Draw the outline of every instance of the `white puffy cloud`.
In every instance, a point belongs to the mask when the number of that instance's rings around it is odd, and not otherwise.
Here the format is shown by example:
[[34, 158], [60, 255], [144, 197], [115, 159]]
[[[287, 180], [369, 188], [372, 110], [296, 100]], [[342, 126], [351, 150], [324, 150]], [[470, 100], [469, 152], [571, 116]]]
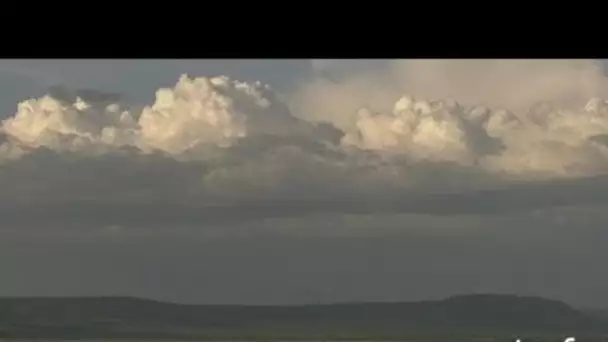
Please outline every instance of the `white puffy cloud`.
[[560, 176], [586, 176], [604, 173], [608, 164], [608, 147], [600, 138], [608, 133], [608, 107], [605, 101], [594, 99], [578, 110], [567, 110], [541, 105], [533, 107], [524, 112], [514, 113], [503, 109], [493, 110], [483, 107], [463, 107], [452, 101], [438, 101], [432, 102], [404, 97], [396, 102], [392, 113], [372, 113], [368, 110], [361, 110], [356, 118], [356, 130], [344, 136], [343, 143], [374, 151], [404, 154], [416, 160], [446, 161], [466, 165], [476, 165], [485, 171], [503, 176], [545, 178]]
[[[608, 79], [604, 76], [600, 64], [592, 60], [394, 60], [385, 62], [384, 69], [377, 63], [341, 79], [330, 81], [323, 78], [303, 85], [293, 96], [294, 109], [298, 116], [309, 119], [331, 122], [347, 134], [342, 143], [383, 154], [407, 156], [413, 160], [444, 162], [460, 165], [473, 165], [482, 171], [501, 178], [534, 179], [596, 175], [606, 172], [604, 137], [606, 130], [606, 112], [604, 99], [608, 97]], [[313, 65], [327, 73], [341, 69], [341, 61], [330, 60]]]
[[[545, 181], [606, 175], [608, 168], [608, 104], [598, 97], [576, 105], [550, 102], [519, 108], [498, 107], [464, 101], [420, 96], [424, 87], [409, 94], [399, 90], [398, 82], [383, 82], [384, 76], [362, 74], [343, 80], [343, 85], [316, 80], [294, 102], [284, 103], [267, 85], [235, 81], [227, 77], [181, 77], [174, 88], [158, 89], [154, 104], [138, 108], [112, 102], [117, 97], [105, 96], [71, 99], [65, 96], [46, 96], [21, 102], [16, 114], [3, 121], [0, 129], [2, 134], [0, 180], [0, 201], [23, 209], [29, 205], [84, 203], [75, 207], [100, 206], [136, 221], [145, 206], [166, 219], [183, 216], [187, 222], [228, 213], [224, 211], [209, 212], [214, 206], [233, 207], [235, 216], [256, 217], [338, 211], [348, 212], [393, 211], [439, 213], [471, 212], [475, 202], [484, 199], [485, 194], [471, 195], [476, 191], [522, 181]], [[569, 72], [555, 70], [567, 69], [563, 64], [553, 64], [529, 77], [549, 80], [552, 70], [563, 79], [575, 78], [579, 65], [575, 64]], [[448, 92], [464, 74], [451, 71], [450, 63], [437, 69], [434, 74], [446, 74], [452, 84], [439, 91], [472, 100], [474, 93]], [[499, 67], [498, 76], [479, 76], [483, 82], [508, 75], [507, 91], [526, 79], [504, 71], [520, 70], [514, 67]], [[572, 91], [564, 85], [555, 92], [541, 92], [541, 100]], [[487, 204], [487, 210], [496, 210], [493, 206], [510, 206], [515, 204], [499, 200]], [[551, 188], [550, 183], [534, 190], [538, 199]], [[462, 195], [457, 206], [454, 197], [431, 197], [437, 193]], [[118, 216], [102, 224], [125, 226]], [[302, 108], [318, 108], [318, 112], [303, 115]], [[571, 86], [580, 95], [594, 92]], [[366, 91], [375, 81], [378, 85], [371, 94]], [[302, 98], [308, 98], [309, 107], [300, 106]], [[576, 199], [589, 200], [581, 191]], [[352, 106], [350, 114], [338, 112]], [[528, 205], [544, 205], [536, 199]], [[319, 94], [318, 102], [307, 96]], [[536, 86], [551, 83], [537, 80]], [[520, 103], [529, 102], [522, 94]], [[365, 99], [376, 99], [357, 106]], [[177, 209], [180, 214], [165, 213]]]
[[248, 84], [231, 80], [227, 77], [197, 78], [192, 79], [183, 75], [173, 89], [162, 88], [157, 91], [155, 104], [135, 113], [122, 109], [118, 103], [105, 103], [101, 101], [89, 103], [78, 97], [73, 104], [47, 95], [39, 99], [31, 99], [20, 103], [16, 114], [2, 123], [2, 132], [17, 145], [27, 148], [43, 147], [58, 151], [87, 150], [95, 147], [116, 148], [131, 146], [144, 152], [161, 151], [176, 156], [200, 146], [228, 147], [244, 137], [267, 135], [294, 137], [306, 133], [309, 127], [290, 115], [286, 105], [276, 100], [269, 87], [258, 83]]

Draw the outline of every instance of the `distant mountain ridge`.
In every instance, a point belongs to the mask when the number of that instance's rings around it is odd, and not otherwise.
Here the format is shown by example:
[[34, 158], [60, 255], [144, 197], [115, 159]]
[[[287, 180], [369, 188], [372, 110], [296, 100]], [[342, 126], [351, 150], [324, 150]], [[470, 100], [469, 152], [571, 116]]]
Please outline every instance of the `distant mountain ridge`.
[[407, 336], [473, 334], [504, 336], [522, 334], [588, 334], [598, 336], [608, 332], [608, 318], [578, 310], [562, 302], [543, 298], [488, 294], [456, 296], [441, 300], [391, 303], [355, 303], [279, 306], [197, 305], [176, 304], [129, 297], [20, 298], [0, 298], [0, 337], [81, 338], [137, 337], [174, 338], [251, 338], [255, 337], [302, 338], [398, 338]]

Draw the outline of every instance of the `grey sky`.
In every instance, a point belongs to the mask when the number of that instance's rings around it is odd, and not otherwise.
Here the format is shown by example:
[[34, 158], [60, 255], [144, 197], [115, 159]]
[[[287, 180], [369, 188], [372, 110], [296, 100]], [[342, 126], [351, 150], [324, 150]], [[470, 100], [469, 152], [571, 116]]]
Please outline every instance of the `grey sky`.
[[[432, 115], [444, 126], [428, 121], [417, 130], [425, 133], [411, 144], [384, 122], [392, 118], [386, 114], [372, 122], [350, 110], [366, 105], [389, 111], [405, 90], [428, 96], [456, 95], [466, 99], [521, 104], [536, 100], [525, 87], [534, 87], [539, 101], [606, 93], [605, 78], [597, 75], [592, 63], [556, 64], [541, 68], [531, 64], [512, 74], [511, 64], [496, 65], [497, 73], [481, 74], [482, 67], [467, 69], [480, 77], [464, 77], [457, 65], [394, 64], [390, 61], [228, 60], [113, 61], [1, 60], [0, 65], [0, 108], [3, 119], [14, 116], [18, 102], [42, 96], [50, 86], [121, 93], [131, 105], [152, 105], [157, 88], [175, 86], [181, 73], [193, 76], [224, 75], [247, 82], [269, 83], [281, 101], [264, 94], [271, 104], [247, 98], [253, 91], [210, 104], [198, 99], [209, 112], [228, 102], [235, 121], [243, 114], [247, 137], [226, 149], [217, 147], [240, 125], [226, 126], [221, 133], [194, 121], [177, 126], [186, 105], [173, 107], [174, 121], [165, 121], [159, 113], [147, 130], [131, 139], [132, 127], [113, 131], [135, 141], [130, 148], [99, 143], [84, 145], [77, 137], [97, 134], [99, 117], [81, 122], [74, 113], [41, 122], [43, 115], [15, 123], [2, 137], [2, 164], [0, 170], [0, 268], [3, 274], [0, 295], [136, 295], [183, 302], [212, 303], [289, 303], [376, 300], [411, 300], [474, 292], [507, 292], [555, 297], [577, 305], [608, 307], [608, 277], [600, 270], [607, 255], [603, 243], [608, 237], [605, 148], [603, 126], [589, 124], [605, 113], [599, 108], [588, 120], [584, 111], [537, 124], [536, 111], [521, 123], [498, 111], [483, 118], [484, 125], [464, 124], [439, 110]], [[165, 152], [143, 157], [131, 152], [152, 146]], [[202, 138], [207, 140], [188, 154], [178, 149]], [[101, 122], [108, 133], [124, 121]], [[499, 152], [486, 152], [489, 142], [496, 143]], [[513, 90], [522, 90], [522, 96], [500, 96]], [[37, 130], [43, 124], [51, 128], [44, 135]], [[173, 129], [176, 137], [165, 138], [162, 134]], [[355, 142], [355, 147], [343, 145], [345, 137]], [[325, 126], [308, 122], [323, 119]], [[446, 81], [428, 85], [430, 79]], [[477, 132], [481, 126], [491, 133]]]

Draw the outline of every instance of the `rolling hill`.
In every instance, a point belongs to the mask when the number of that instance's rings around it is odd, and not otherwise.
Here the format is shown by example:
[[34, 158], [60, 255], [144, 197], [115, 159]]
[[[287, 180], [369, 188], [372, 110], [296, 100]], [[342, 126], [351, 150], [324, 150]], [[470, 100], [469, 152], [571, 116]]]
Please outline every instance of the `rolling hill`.
[[368, 338], [383, 339], [430, 336], [503, 336], [580, 334], [598, 336], [608, 331], [608, 319], [578, 310], [562, 302], [540, 298], [490, 294], [456, 296], [442, 300], [394, 303], [357, 303], [287, 306], [184, 305], [127, 297], [53, 298], [0, 298], [0, 337], [13, 338], [153, 338], [285, 338]]

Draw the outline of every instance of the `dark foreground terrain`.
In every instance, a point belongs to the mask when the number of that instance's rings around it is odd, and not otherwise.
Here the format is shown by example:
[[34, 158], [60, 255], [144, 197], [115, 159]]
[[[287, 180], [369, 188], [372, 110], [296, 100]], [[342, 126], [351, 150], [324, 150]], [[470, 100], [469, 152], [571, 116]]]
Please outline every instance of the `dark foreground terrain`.
[[608, 332], [608, 316], [602, 312], [584, 312], [573, 308], [562, 302], [539, 298], [504, 295], [468, 295], [433, 301], [397, 303], [363, 303], [297, 306], [231, 306], [183, 305], [126, 297], [76, 298], [0, 298], [0, 339], [85, 339], [230, 339], [234, 340], [273, 339], [317, 339], [440, 341], [511, 341], [519, 336], [523, 342], [542, 341], [561, 342], [565, 336], [577, 336], [577, 342], [607, 340], [601, 336]]

